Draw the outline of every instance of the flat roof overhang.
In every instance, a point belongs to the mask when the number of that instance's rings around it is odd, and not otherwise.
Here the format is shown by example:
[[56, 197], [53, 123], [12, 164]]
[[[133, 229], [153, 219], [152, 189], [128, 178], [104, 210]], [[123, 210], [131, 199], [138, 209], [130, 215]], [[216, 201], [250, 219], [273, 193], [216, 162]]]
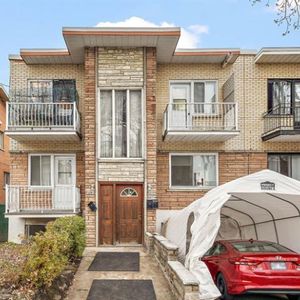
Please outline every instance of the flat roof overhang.
[[[235, 48], [205, 49], [176, 49], [180, 37], [181, 31], [178, 27], [124, 28], [113, 27], [109, 28], [91, 27], [64, 27], [62, 32], [67, 48], [65, 49], [21, 49], [20, 56], [27, 64], [84, 64], [84, 47], [117, 47], [124, 48], [147, 47], [155, 47], [157, 50], [157, 63], [213, 63], [226, 65], [234, 62], [240, 54], [240, 49]], [[10, 59], [16, 59], [16, 56], [10, 56]]]
[[300, 63], [300, 47], [293, 47], [285, 48], [279, 47], [281, 48], [263, 48], [259, 51], [255, 57], [255, 63], [259, 64], [263, 64], [268, 63], [266, 64], [279, 63], [284, 63], [289, 64]]

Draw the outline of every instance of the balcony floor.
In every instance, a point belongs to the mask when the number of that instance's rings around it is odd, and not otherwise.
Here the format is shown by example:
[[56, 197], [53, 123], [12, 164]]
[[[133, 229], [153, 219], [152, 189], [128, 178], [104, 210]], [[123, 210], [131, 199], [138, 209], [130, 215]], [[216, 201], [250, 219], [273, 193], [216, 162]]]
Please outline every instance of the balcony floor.
[[263, 141], [278, 142], [300, 142], [300, 129], [289, 129], [291, 130], [286, 129], [282, 130], [283, 129], [275, 129], [262, 135], [262, 139]]
[[239, 135], [239, 131], [206, 131], [201, 132], [197, 131], [180, 131], [170, 130], [165, 132], [164, 137], [164, 141], [169, 141], [190, 142], [197, 142], [201, 141], [210, 142], [223, 142], [236, 136]]
[[6, 135], [15, 140], [23, 142], [35, 140], [38, 141], [51, 141], [55, 142], [66, 141], [79, 141], [81, 138], [81, 136], [77, 131], [73, 130], [61, 130], [56, 129], [40, 130], [32, 130], [30, 129], [26, 130], [22, 129], [22, 130], [17, 129], [11, 130], [13, 129], [6, 130]]

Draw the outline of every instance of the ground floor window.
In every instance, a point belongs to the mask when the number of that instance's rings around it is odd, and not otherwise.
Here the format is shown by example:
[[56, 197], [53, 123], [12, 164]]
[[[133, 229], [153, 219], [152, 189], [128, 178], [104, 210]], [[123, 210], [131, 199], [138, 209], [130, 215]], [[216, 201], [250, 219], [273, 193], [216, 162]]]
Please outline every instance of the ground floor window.
[[291, 177], [295, 179], [300, 180], [300, 154], [269, 154], [268, 157], [268, 167], [269, 169], [280, 173], [287, 176]]
[[47, 187], [61, 185], [70, 185], [75, 184], [75, 155], [61, 155], [41, 154], [43, 155], [35, 154], [31, 154], [29, 157], [29, 181], [31, 186], [40, 186]]
[[198, 188], [202, 187], [206, 188], [213, 187], [217, 185], [217, 154], [170, 154], [170, 186], [177, 188]]

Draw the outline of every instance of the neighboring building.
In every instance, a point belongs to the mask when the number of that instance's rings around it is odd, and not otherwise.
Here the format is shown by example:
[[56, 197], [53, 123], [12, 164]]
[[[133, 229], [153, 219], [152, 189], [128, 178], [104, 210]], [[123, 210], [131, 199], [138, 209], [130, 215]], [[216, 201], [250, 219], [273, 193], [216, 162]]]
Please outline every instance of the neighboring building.
[[9, 99], [8, 100], [8, 95], [4, 87], [0, 83], [0, 242], [7, 241], [8, 237], [8, 221], [5, 217], [5, 200], [6, 184], [9, 184], [10, 173], [9, 162], [9, 139], [4, 133], [6, 122], [6, 103]]
[[[20, 55], [10, 56], [11, 70], [11, 100], [8, 106], [7, 134], [13, 139], [11, 143], [11, 185], [8, 190], [7, 215], [10, 221], [9, 240], [18, 241], [18, 235], [34, 233], [50, 220], [61, 216], [82, 213], [86, 220], [88, 245], [136, 243], [142, 243], [144, 231], [155, 231], [157, 219], [156, 204], [162, 210], [183, 208], [215, 186], [268, 167], [299, 179], [300, 137], [300, 84], [300, 48], [285, 48], [263, 49], [259, 52], [236, 49], [195, 49], [175, 50], [180, 34], [180, 28], [63, 28], [63, 35], [67, 46], [67, 50], [37, 49], [22, 49]], [[93, 210], [93, 201], [98, 211]]]
[[9, 156], [9, 137], [8, 137], [4, 134], [5, 130], [6, 122], [6, 104], [8, 100], [9, 100], [8, 95], [4, 87], [0, 84], [0, 181], [1, 185], [0, 190], [0, 205], [5, 203], [5, 188], [6, 184], [9, 184], [10, 177]]

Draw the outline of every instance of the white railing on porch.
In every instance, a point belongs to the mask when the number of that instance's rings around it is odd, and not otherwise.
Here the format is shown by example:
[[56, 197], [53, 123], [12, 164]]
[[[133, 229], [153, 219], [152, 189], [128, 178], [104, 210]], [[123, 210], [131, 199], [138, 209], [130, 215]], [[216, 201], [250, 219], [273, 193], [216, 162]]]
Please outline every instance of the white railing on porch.
[[70, 129], [79, 132], [80, 128], [80, 116], [78, 111], [76, 102], [68, 103], [37, 103], [7, 102], [7, 130], [22, 129]]
[[72, 212], [76, 213], [80, 211], [80, 189], [75, 186], [67, 186], [45, 187], [17, 186], [13, 185], [6, 185], [6, 213], [19, 213], [42, 212]]
[[163, 124], [164, 123], [163, 129], [164, 133], [170, 131], [233, 131], [238, 129], [238, 114], [237, 103], [220, 102], [218, 103], [188, 103], [168, 104], [164, 112]]

